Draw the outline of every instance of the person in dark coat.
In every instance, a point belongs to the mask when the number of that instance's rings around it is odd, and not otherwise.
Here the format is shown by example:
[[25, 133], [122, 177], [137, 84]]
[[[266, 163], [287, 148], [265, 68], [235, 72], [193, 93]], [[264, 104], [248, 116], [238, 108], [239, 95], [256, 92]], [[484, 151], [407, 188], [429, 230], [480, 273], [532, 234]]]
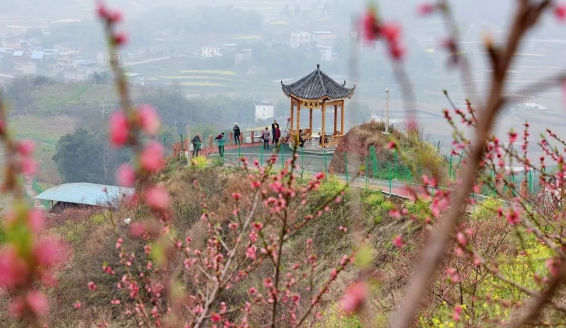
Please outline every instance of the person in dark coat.
[[198, 152], [199, 152], [201, 146], [201, 142], [202, 142], [200, 137], [199, 134], [196, 134], [194, 138], [192, 139], [193, 149], [193, 157], [198, 156]]
[[270, 132], [269, 131], [267, 126], [264, 131], [262, 133], [262, 138], [264, 142], [264, 149], [269, 149]]
[[272, 124], [272, 133], [273, 139], [272, 143], [275, 143], [275, 130], [278, 129], [279, 129], [279, 125], [276, 121], [275, 119], [274, 122]]
[[278, 126], [274, 132], [274, 138], [273, 136], [275, 143], [275, 145], [278, 145], [279, 144], [279, 140], [281, 136], [281, 132], [279, 127]]
[[235, 142], [236, 145], [241, 144], [240, 137], [240, 129], [237, 123], [235, 123], [235, 127], [234, 125], [233, 130]]
[[224, 133], [220, 133], [215, 139], [215, 140], [218, 144], [218, 148], [220, 156], [223, 156], [224, 154], [224, 144], [225, 140], [224, 137]]
[[302, 135], [302, 130], [299, 130], [299, 145], [302, 149], [304, 146], [305, 140]]

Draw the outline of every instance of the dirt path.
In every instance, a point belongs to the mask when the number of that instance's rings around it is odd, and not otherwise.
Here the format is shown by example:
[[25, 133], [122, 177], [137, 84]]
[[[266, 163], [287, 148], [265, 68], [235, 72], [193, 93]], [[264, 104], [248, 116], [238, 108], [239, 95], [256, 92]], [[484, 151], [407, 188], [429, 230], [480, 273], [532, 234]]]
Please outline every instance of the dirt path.
[[33, 182], [32, 178], [26, 178], [25, 189], [27, 194], [32, 198], [34, 203], [34, 207], [43, 207], [43, 206], [40, 201], [34, 198], [36, 195], [36, 193], [34, 189], [33, 188]]

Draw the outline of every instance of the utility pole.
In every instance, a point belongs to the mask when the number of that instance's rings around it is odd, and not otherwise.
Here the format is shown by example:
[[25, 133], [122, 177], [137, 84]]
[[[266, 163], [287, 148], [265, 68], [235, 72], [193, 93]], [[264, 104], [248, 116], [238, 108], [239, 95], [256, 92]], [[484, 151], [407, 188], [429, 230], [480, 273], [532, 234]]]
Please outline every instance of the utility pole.
[[389, 91], [387, 88], [385, 91], [386, 96], [385, 113], [385, 126], [383, 134], [387, 135], [388, 133], [389, 135]]
[[105, 118], [105, 114], [109, 113], [108, 112], [106, 109], [106, 105], [107, 106], [105, 102], [103, 102], [100, 106], [102, 107], [101, 111], [103, 120], [103, 122]]

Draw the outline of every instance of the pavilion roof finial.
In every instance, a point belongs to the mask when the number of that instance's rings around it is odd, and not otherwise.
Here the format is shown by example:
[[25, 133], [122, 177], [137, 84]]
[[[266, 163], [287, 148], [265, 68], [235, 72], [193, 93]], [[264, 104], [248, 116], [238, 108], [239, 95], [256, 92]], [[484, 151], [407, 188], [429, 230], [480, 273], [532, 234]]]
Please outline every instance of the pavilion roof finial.
[[320, 64], [317, 64], [317, 70], [321, 69], [320, 68]]

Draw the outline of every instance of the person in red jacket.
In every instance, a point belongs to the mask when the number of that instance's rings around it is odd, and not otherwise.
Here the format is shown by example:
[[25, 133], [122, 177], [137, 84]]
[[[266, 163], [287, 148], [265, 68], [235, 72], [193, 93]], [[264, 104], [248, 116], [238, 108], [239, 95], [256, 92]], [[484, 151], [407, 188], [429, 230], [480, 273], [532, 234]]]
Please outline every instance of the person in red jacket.
[[274, 131], [274, 135], [273, 137], [275, 145], [277, 145], [279, 144], [279, 140], [281, 136], [281, 132], [279, 127], [278, 125]]

